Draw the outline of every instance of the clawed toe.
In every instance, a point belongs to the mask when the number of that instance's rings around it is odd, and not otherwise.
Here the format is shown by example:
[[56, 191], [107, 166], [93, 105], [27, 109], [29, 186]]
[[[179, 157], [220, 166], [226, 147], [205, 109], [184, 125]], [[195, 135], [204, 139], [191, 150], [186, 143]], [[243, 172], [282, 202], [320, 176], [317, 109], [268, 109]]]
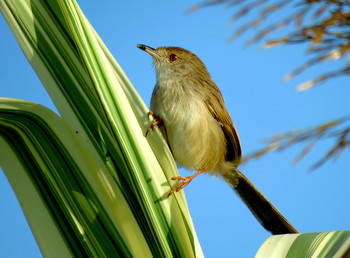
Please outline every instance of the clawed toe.
[[194, 175], [185, 177], [179, 176], [170, 178], [173, 180], [180, 180], [183, 181], [169, 192], [168, 197], [174, 193], [179, 191], [188, 185], [195, 177], [204, 172], [204, 170], [198, 170]]
[[145, 134], [146, 138], [148, 134], [148, 133], [153, 130], [154, 127], [158, 125], [163, 127], [163, 132], [162, 132], [167, 144], [169, 148], [171, 153], [173, 154], [168, 137], [166, 128], [164, 124], [163, 120], [156, 115], [155, 115], [153, 111], [149, 111], [148, 113], [148, 117], [151, 116], [153, 116], [154, 119], [153, 120], [147, 129], [147, 130]]
[[183, 181], [169, 192], [168, 197], [174, 193], [174, 192], [178, 192], [179, 191], [189, 184], [192, 180], [193, 178], [189, 176], [190, 177], [184, 177], [178, 176], [180, 177], [173, 177], [170, 179], [175, 180], [181, 180]]
[[146, 132], [145, 136], [147, 136], [149, 132], [153, 130], [153, 128], [157, 125], [162, 125], [163, 123], [162, 119], [161, 119], [157, 116], [155, 115], [153, 111], [149, 111], [147, 115], [149, 116], [147, 117], [152, 116], [154, 117], [154, 118], [150, 125], [149, 126]]

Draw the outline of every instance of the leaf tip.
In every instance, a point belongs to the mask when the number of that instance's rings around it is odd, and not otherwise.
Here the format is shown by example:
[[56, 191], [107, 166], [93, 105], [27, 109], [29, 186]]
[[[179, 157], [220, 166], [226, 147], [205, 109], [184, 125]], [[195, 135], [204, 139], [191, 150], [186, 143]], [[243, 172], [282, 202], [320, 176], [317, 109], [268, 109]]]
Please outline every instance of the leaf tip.
[[308, 90], [314, 86], [315, 82], [316, 81], [310, 80], [308, 81], [307, 81], [301, 84], [297, 87], [297, 90], [301, 92], [304, 91]]
[[283, 81], [286, 82], [288, 82], [294, 77], [293, 74], [289, 73], [287, 74], [283, 77]]
[[328, 55], [329, 58], [335, 60], [335, 61], [341, 58], [342, 56], [341, 52], [338, 50], [333, 50], [329, 52]]

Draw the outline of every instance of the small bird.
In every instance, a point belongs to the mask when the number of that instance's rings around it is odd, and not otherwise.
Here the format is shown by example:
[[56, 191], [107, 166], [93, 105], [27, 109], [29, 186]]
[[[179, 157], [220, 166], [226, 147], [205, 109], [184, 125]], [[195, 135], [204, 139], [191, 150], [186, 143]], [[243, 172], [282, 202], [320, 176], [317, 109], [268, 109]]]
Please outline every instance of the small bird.
[[182, 189], [201, 173], [205, 172], [211, 175], [219, 175], [235, 190], [261, 224], [273, 234], [296, 233], [298, 232], [266, 198], [237, 168], [241, 161], [242, 154], [240, 141], [237, 131], [225, 106], [223, 97], [219, 89], [212, 79], [203, 62], [194, 53], [179, 47], [160, 47], [156, 49], [140, 44], [136, 46], [151, 55], [153, 59], [156, 72], [157, 81], [152, 94], [149, 114], [155, 118], [149, 128], [148, 132], [156, 125], [164, 126], [163, 133], [176, 162], [187, 169], [197, 171], [194, 175], [186, 177], [173, 177], [172, 180], [181, 180], [180, 184], [170, 191], [169, 195]]

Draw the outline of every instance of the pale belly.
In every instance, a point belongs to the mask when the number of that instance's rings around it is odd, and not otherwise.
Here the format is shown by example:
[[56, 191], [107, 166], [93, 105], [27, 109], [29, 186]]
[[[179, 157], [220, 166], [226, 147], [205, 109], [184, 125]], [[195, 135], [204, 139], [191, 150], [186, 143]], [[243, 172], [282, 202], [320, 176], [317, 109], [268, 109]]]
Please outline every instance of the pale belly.
[[196, 170], [203, 169], [208, 172], [217, 172], [220, 168], [221, 164], [225, 161], [226, 147], [225, 138], [221, 128], [217, 121], [215, 120], [203, 102], [196, 102], [192, 101], [186, 105], [182, 105], [175, 104], [169, 109], [161, 108], [159, 111], [156, 107], [154, 111], [164, 122], [167, 132], [169, 141], [175, 160], [179, 165], [191, 170]]

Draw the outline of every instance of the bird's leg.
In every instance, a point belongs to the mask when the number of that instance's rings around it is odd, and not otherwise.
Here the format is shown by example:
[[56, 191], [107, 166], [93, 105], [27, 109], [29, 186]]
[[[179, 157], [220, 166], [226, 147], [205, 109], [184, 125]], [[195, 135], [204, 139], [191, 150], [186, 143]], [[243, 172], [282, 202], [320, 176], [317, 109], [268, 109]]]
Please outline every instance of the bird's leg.
[[154, 119], [148, 128], [146, 133], [145, 135], [147, 138], [148, 133], [153, 130], [153, 129], [156, 125], [163, 126], [164, 132], [164, 134], [163, 134], [167, 144], [172, 154], [173, 154], [169, 141], [166, 128], [164, 124], [163, 120], [156, 115], [155, 115], [153, 111], [149, 111], [148, 114], [148, 118], [151, 114], [154, 118]]
[[163, 121], [156, 115], [155, 115], [153, 111], [149, 111], [148, 114], [148, 118], [151, 114], [154, 118], [152, 122], [148, 128], [146, 133], [145, 135], [147, 138], [148, 133], [153, 130], [153, 128], [157, 125], [164, 125]]
[[173, 177], [170, 179], [175, 180], [182, 180], [182, 182], [177, 186], [170, 191], [168, 195], [169, 196], [175, 192], [177, 192], [184, 188], [186, 186], [196, 177], [205, 171], [201, 169], [202, 170], [198, 170], [194, 175], [185, 177], [180, 176], [176, 177]]

